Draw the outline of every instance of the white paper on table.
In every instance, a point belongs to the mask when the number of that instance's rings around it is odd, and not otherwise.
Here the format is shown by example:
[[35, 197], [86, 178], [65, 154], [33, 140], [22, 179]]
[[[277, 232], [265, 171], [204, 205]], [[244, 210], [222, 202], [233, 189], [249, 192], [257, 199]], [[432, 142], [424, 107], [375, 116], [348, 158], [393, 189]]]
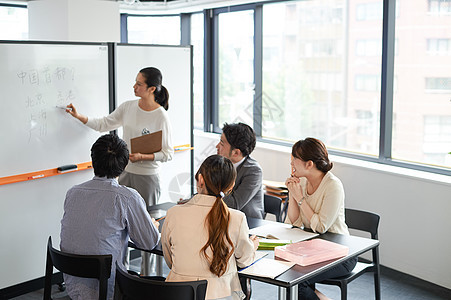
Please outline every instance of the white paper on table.
[[283, 223], [275, 223], [273, 224], [269, 224], [257, 227], [250, 229], [249, 233], [261, 237], [266, 238], [270, 238], [282, 240], [289, 240], [293, 243], [309, 239], [319, 235], [316, 233], [308, 232], [301, 229], [297, 227], [293, 227], [292, 225]]
[[282, 261], [266, 258], [262, 258], [253, 264], [248, 267], [241, 270], [240, 273], [250, 275], [264, 277], [271, 278], [273, 279], [289, 269], [295, 264], [291, 262]]

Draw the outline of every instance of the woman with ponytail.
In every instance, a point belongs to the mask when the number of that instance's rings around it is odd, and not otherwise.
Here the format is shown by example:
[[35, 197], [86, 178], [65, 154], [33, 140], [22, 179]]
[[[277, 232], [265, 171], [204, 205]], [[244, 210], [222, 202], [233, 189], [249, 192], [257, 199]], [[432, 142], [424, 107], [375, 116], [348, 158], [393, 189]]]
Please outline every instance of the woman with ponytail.
[[[291, 162], [292, 174], [285, 182], [289, 192], [289, 202], [287, 215], [289, 220], [293, 225], [311, 229], [315, 232], [321, 233], [330, 232], [341, 234], [349, 235], [348, 227], [345, 222], [344, 207], [344, 200], [345, 196], [343, 186], [340, 180], [334, 175], [330, 171], [333, 165], [329, 160], [327, 150], [325, 146], [320, 140], [313, 138], [306, 138], [295, 143], [292, 148]], [[349, 274], [353, 269], [357, 261], [355, 257], [329, 270], [298, 285], [298, 295], [299, 299], [330, 299], [315, 289], [315, 283], [320, 282], [326, 279], [343, 276]]]
[[224, 196], [231, 191], [234, 185], [236, 173], [232, 163], [229, 159], [219, 155], [212, 155], [203, 162], [196, 175], [197, 187], [197, 194], [184, 204], [175, 206], [168, 211], [163, 225], [161, 241], [165, 260], [171, 270], [166, 281], [189, 281], [206, 279], [208, 282], [206, 299], [244, 299], [244, 294], [241, 289], [236, 266], [243, 267], [250, 265], [254, 259], [255, 252], [258, 246], [258, 239], [254, 236], [249, 237], [249, 230], [244, 213], [234, 209], [229, 209], [223, 201]]
[[[87, 117], [79, 113], [72, 103], [67, 106], [66, 112], [70, 114], [92, 129], [102, 132], [110, 131], [123, 127], [123, 140], [127, 143], [130, 153], [129, 158], [130, 162], [119, 178], [119, 183], [137, 190], [144, 199], [148, 207], [157, 204], [160, 194], [160, 187], [159, 170], [161, 162], [171, 161], [173, 154], [173, 148], [171, 136], [171, 128], [167, 112], [169, 96], [167, 89], [162, 84], [162, 74], [157, 68], [149, 67], [143, 69], [138, 73], [133, 87], [135, 95], [139, 99], [124, 102], [108, 116], [96, 119]], [[132, 153], [130, 147], [130, 140], [141, 135], [156, 132], [162, 130], [162, 150], [150, 154]], [[141, 275], [150, 275], [149, 253], [143, 252], [142, 257]]]

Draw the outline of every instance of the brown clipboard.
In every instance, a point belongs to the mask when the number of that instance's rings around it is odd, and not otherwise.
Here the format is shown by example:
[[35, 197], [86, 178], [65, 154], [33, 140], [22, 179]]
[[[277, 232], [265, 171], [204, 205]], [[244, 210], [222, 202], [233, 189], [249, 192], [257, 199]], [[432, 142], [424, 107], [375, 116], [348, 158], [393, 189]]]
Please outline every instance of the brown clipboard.
[[160, 151], [162, 148], [162, 130], [155, 132], [137, 137], [130, 140], [131, 146], [131, 153], [135, 153], [150, 154]]

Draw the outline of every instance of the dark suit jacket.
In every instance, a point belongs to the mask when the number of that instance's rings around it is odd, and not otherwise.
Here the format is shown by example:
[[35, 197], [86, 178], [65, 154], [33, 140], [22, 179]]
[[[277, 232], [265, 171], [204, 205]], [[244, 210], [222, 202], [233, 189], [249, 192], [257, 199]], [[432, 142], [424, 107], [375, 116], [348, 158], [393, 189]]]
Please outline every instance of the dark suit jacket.
[[229, 208], [233, 208], [244, 212], [247, 217], [250, 217], [262, 219], [264, 211], [262, 180], [263, 180], [262, 170], [258, 162], [250, 157], [247, 157], [237, 169], [237, 176], [234, 187], [230, 195], [229, 195], [224, 198], [224, 202], [228, 205]]

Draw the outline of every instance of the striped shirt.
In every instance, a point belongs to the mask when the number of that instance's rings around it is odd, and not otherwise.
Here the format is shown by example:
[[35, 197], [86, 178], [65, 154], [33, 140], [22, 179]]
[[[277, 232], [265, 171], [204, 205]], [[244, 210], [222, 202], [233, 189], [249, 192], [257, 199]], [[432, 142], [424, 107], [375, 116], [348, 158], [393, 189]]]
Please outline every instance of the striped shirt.
[[[153, 224], [145, 206], [144, 199], [133, 189], [119, 185], [116, 179], [108, 179], [104, 177], [94, 177], [93, 179], [73, 187], [67, 192], [64, 207], [64, 213], [61, 223], [61, 241], [60, 246], [61, 250], [69, 253], [87, 255], [96, 255], [113, 254], [111, 277], [108, 282], [108, 299], [112, 299], [115, 279], [115, 262], [124, 263], [128, 242], [130, 238], [139, 248], [152, 250], [159, 241], [160, 235], [157, 229]], [[98, 279], [88, 279], [64, 275], [67, 291], [71, 299], [98, 299]]]

